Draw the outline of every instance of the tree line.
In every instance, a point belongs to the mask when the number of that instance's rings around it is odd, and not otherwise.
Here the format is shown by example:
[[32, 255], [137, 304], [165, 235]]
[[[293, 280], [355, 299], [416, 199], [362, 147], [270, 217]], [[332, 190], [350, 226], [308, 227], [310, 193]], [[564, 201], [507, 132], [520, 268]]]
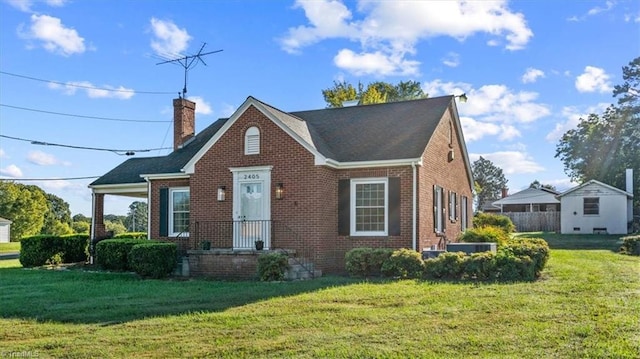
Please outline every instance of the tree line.
[[[91, 222], [91, 217], [87, 217], [82, 214], [71, 215], [69, 204], [61, 198], [53, 194], [46, 192], [36, 185], [26, 185], [12, 181], [0, 180], [0, 217], [7, 219], [12, 221], [10, 235], [12, 241], [18, 241], [23, 237], [41, 234], [56, 235], [64, 235], [76, 233], [89, 233]], [[109, 214], [104, 216], [106, 229], [117, 234], [129, 231], [142, 232], [147, 232], [147, 202], [134, 201], [129, 207], [129, 211], [126, 216]]]

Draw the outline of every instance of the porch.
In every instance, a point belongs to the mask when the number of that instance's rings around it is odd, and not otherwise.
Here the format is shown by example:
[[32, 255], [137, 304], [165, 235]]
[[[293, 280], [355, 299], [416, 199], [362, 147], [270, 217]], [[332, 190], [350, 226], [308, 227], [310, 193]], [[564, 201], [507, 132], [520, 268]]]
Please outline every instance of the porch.
[[288, 226], [280, 221], [270, 220], [243, 220], [239, 221], [197, 221], [191, 225], [192, 233], [182, 233], [166, 240], [178, 244], [178, 272], [188, 276], [198, 276], [246, 279], [254, 277], [257, 269], [257, 260], [260, 255], [275, 252], [285, 254], [288, 258], [290, 269], [286, 274], [286, 279], [307, 279], [321, 276], [322, 272], [315, 267], [316, 255], [315, 248]]

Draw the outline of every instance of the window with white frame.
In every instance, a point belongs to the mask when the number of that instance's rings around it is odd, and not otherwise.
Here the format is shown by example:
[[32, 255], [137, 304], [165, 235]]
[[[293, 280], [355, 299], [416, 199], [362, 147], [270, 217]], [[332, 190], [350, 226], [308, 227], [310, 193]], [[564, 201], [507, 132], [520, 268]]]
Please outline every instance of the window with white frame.
[[446, 197], [444, 188], [436, 185], [435, 184], [433, 194], [434, 218], [434, 232], [441, 234], [445, 232], [446, 204]]
[[457, 193], [453, 192], [454, 191], [449, 191], [449, 218], [452, 222], [456, 221], [458, 217], [457, 208]]
[[245, 133], [245, 155], [254, 155], [260, 153], [260, 132], [258, 128], [254, 126], [247, 129]]
[[188, 235], [189, 231], [190, 198], [190, 192], [188, 188], [172, 188], [169, 192], [169, 231], [172, 236], [184, 235]]
[[584, 198], [583, 199], [583, 211], [584, 215], [599, 215], [599, 198], [597, 197], [586, 197]]
[[387, 224], [388, 208], [388, 181], [385, 177], [384, 179], [353, 179], [351, 182], [351, 212], [351, 235], [356, 236], [363, 236], [367, 235], [376, 236], [386, 236], [388, 232]]

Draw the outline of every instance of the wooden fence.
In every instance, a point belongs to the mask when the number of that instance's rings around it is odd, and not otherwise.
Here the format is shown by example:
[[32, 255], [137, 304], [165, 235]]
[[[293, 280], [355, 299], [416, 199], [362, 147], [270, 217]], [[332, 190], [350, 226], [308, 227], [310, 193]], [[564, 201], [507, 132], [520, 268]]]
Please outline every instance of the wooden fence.
[[539, 231], [548, 232], [560, 232], [560, 226], [561, 220], [559, 211], [551, 211], [547, 212], [511, 212], [499, 213], [499, 214], [508, 216], [515, 225], [518, 232], [535, 232]]

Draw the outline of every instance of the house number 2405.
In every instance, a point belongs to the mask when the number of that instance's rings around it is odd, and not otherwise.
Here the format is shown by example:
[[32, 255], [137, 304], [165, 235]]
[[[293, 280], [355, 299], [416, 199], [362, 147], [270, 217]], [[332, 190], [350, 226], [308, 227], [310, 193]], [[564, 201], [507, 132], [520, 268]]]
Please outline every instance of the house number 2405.
[[244, 174], [243, 177], [243, 179], [258, 179], [260, 178], [259, 174]]

